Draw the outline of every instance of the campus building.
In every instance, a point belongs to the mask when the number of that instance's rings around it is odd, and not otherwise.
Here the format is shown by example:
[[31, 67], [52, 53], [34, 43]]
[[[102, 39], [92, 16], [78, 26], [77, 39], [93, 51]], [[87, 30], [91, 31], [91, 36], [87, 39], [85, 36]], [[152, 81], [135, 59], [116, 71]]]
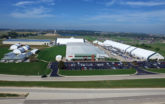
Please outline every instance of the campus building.
[[67, 43], [84, 43], [86, 41], [82, 38], [76, 38], [72, 37], [70, 38], [57, 38], [56, 40], [56, 44], [61, 45], [67, 45]]
[[15, 44], [30, 45], [50, 45], [51, 43], [51, 41], [49, 40], [35, 39], [7, 39], [9, 40], [5, 40], [1, 43], [6, 44], [12, 45]]
[[86, 61], [90, 60], [88, 61], [93, 61], [103, 59], [107, 57], [109, 57], [104, 53], [105, 52], [99, 49], [99, 48], [87, 43], [67, 43], [66, 54], [66, 60], [69, 61], [77, 60], [78, 61]]

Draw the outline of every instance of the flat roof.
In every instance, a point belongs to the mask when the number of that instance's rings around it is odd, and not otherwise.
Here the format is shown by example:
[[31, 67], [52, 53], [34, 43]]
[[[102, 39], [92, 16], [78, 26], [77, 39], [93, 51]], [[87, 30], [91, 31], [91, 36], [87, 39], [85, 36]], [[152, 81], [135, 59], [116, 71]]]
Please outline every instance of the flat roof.
[[43, 39], [8, 39], [4, 41], [14, 41], [19, 42], [17, 41], [22, 42], [51, 42], [51, 40]]
[[100, 50], [99, 48], [87, 43], [68, 43], [67, 46], [66, 54], [69, 55], [91, 55], [104, 54], [105, 55], [104, 51]]

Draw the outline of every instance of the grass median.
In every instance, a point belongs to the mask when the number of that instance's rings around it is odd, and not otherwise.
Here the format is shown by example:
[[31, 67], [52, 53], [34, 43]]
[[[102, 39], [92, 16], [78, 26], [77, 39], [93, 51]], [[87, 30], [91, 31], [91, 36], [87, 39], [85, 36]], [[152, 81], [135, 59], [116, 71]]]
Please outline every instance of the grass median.
[[160, 69], [154, 68], [156, 69], [152, 68], [154, 69], [145, 69], [151, 72], [164, 73], [165, 73], [165, 68]]
[[43, 87], [60, 88], [165, 88], [165, 78], [161, 79], [143, 79], [127, 80], [116, 80], [100, 81], [85, 81], [69, 82], [37, 82], [33, 81], [29, 82], [15, 81], [0, 81], [0, 86], [2, 87], [6, 86], [13, 87]]
[[72, 76], [77, 76], [92, 75], [113, 75], [128, 74], [133, 74], [137, 71], [134, 69], [115, 69], [117, 70], [111, 69], [105, 69], [101, 70], [61, 70], [60, 69], [59, 74], [63, 75]]

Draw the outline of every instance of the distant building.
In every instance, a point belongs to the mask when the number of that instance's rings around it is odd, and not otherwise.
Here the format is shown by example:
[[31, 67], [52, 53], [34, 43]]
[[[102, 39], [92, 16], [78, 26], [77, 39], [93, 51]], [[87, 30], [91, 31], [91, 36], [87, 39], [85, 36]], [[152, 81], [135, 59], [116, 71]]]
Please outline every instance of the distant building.
[[17, 44], [28, 45], [50, 45], [51, 43], [51, 41], [49, 40], [35, 39], [7, 39], [9, 40], [5, 40], [1, 43], [6, 44], [11, 44], [9, 45], [13, 44]]
[[73, 37], [69, 38], [57, 38], [56, 40], [56, 44], [62, 45], [66, 45], [68, 43], [78, 43], [76, 42], [80, 43], [84, 43], [86, 41], [82, 38], [76, 38]]
[[66, 54], [66, 59], [67, 61], [78, 60], [86, 61], [90, 60], [88, 61], [93, 61], [106, 58], [107, 57], [109, 57], [104, 53], [105, 52], [99, 49], [99, 48], [87, 43], [67, 43]]

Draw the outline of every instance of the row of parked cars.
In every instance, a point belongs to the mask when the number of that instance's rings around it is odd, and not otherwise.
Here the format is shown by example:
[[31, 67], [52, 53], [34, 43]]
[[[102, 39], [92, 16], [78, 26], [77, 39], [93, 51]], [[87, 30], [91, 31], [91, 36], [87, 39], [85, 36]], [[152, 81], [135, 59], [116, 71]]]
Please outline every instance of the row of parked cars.
[[[104, 69], [128, 69], [132, 68], [132, 64], [133, 66], [134, 64], [130, 62], [123, 62], [125, 63], [121, 62], [65, 62], [64, 65], [65, 66], [64, 69], [67, 70], [88, 70], [97, 69], [95, 70], [99, 69], [97, 70]], [[165, 62], [152, 62], [145, 61], [141, 62], [136, 62], [136, 66], [138, 67], [147, 68], [165, 68]]]

